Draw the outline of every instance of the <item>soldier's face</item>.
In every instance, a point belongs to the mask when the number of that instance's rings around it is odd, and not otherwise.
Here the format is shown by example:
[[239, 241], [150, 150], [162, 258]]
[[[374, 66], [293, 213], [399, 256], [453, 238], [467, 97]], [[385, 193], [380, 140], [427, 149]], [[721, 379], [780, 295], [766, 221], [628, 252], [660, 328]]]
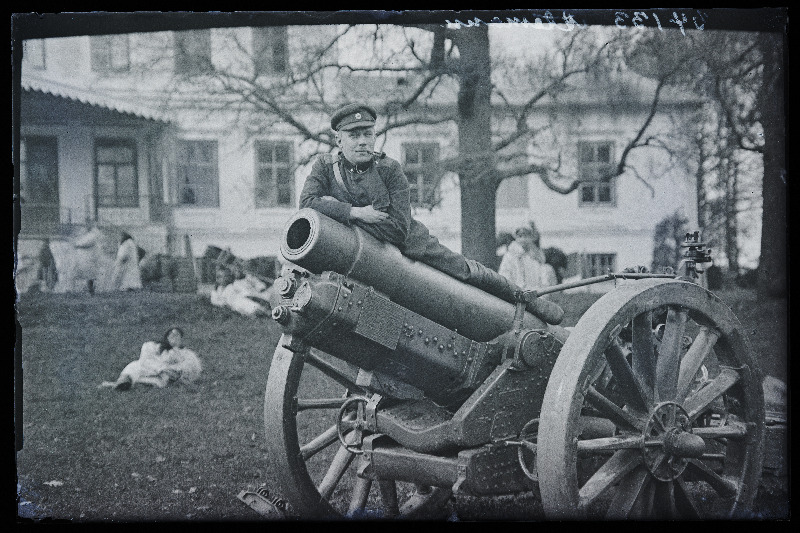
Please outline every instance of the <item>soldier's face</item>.
[[353, 164], [365, 163], [371, 160], [375, 142], [375, 136], [374, 127], [364, 127], [347, 130], [342, 130], [337, 133], [337, 142], [345, 158]]

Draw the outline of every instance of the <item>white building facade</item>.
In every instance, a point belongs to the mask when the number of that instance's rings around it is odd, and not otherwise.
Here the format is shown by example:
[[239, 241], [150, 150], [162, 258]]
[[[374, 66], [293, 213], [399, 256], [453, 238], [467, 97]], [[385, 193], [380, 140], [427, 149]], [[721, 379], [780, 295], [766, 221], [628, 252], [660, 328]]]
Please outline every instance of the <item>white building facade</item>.
[[[86, 36], [26, 41], [22, 74], [23, 95], [21, 133], [23, 161], [20, 178], [22, 200], [43, 195], [35, 190], [44, 186], [29, 161], [51, 160], [48, 203], [58, 205], [50, 214], [61, 225], [96, 220], [101, 225], [127, 230], [149, 251], [174, 254], [188, 234], [196, 258], [209, 246], [227, 249], [239, 257], [277, 256], [284, 223], [297, 209], [299, 194], [317, 149], [279, 117], [265, 127], [261, 119], [238, 113], [205, 94], [175, 89], [174, 78], [188, 69], [203, 69], [202, 61], [230, 65], [238, 61], [234, 41], [262, 50], [265, 71], [283, 75], [307, 40], [333, 33], [336, 28], [321, 26], [310, 32], [308, 27], [218, 29], [103, 36]], [[497, 230], [509, 232], [533, 220], [542, 234], [542, 247], [554, 247], [583, 258], [581, 275], [589, 276], [634, 265], [651, 265], [654, 225], [677, 210], [689, 220], [690, 228], [697, 225], [697, 199], [692, 172], [671, 167], [665, 154], [656, 149], [638, 149], [630, 153], [629, 165], [637, 169], [606, 181], [596, 178], [603, 169], [616, 164], [626, 143], [636, 134], [649, 109], [648, 84], [628, 81], [641, 89], [641, 97], [623, 105], [609, 105], [602, 95], [587, 94], [550, 107], [547, 112], [556, 114], [566, 139], [562, 173], [586, 178], [571, 194], [561, 194], [548, 189], [536, 174], [503, 181], [497, 195]], [[402, 163], [418, 201], [414, 214], [445, 244], [460, 252], [460, 195], [455, 173], [436, 179], [438, 204], [431, 208], [424, 199], [433, 178], [422, 171], [424, 163], [455, 156], [458, 150], [455, 124], [408, 127], [379, 140], [379, 149]], [[20, 238], [58, 237], [57, 226], [42, 227], [23, 210]], [[311, 109], [298, 111], [308, 121], [324, 128], [329, 116]], [[699, 104], [677, 98], [663, 103], [672, 114]], [[657, 114], [651, 131], [667, 131], [671, 124], [666, 115]], [[343, 102], [350, 99], [341, 80], [333, 79]], [[72, 114], [47, 112], [77, 106]]]

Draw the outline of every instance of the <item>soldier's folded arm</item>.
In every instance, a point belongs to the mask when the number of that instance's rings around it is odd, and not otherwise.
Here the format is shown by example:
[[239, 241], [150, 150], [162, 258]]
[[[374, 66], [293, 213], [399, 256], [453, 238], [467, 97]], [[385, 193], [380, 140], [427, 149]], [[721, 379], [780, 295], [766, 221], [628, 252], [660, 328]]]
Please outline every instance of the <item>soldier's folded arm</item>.
[[388, 191], [387, 205], [375, 205], [376, 208], [387, 213], [389, 217], [383, 221], [370, 225], [375, 230], [370, 233], [382, 240], [402, 248], [406, 242], [412, 219], [410, 207], [410, 190], [408, 182], [403, 173], [399, 163], [393, 162], [384, 182]]
[[311, 172], [305, 182], [300, 198], [300, 208], [311, 208], [343, 224], [350, 224], [351, 216], [351, 204], [333, 198], [326, 176], [326, 166], [322, 159], [317, 159], [314, 164]]
[[386, 235], [386, 241], [401, 247], [406, 242], [411, 223], [411, 219], [409, 199], [409, 188], [403, 190], [390, 193], [390, 204], [387, 211], [389, 218], [380, 224]]
[[383, 221], [372, 223], [367, 223], [360, 220], [353, 221], [354, 224], [360, 227], [378, 239], [402, 248], [406, 240], [408, 232], [408, 226], [403, 222], [402, 218], [393, 218], [391, 215]]

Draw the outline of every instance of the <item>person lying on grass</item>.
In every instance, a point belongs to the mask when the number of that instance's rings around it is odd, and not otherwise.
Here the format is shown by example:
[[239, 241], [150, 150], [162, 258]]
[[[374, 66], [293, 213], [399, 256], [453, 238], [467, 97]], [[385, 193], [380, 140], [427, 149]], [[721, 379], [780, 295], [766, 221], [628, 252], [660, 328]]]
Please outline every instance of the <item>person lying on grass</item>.
[[248, 276], [240, 266], [234, 263], [233, 268], [221, 267], [216, 270], [216, 283], [210, 294], [210, 300], [213, 306], [226, 307], [244, 316], [253, 317], [261, 317], [270, 316], [269, 293], [265, 284], [252, 276]]
[[184, 333], [179, 327], [171, 327], [165, 334], [160, 342], [150, 341], [145, 342], [142, 346], [139, 359], [130, 363], [124, 368], [116, 382], [104, 381], [99, 387], [112, 387], [118, 390], [128, 390], [135, 384], [139, 383], [162, 388], [171, 383], [190, 385], [197, 380], [202, 370], [202, 366], [200, 360], [195, 352], [184, 347], [183, 342]]

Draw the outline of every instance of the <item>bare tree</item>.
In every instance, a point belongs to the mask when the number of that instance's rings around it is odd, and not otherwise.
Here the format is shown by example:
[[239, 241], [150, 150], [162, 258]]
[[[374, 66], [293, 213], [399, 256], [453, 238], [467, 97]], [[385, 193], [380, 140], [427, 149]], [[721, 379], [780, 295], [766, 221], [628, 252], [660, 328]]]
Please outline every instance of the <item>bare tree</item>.
[[695, 123], [688, 126], [685, 132], [693, 141], [687, 144], [688, 161], [695, 167], [698, 204], [698, 218], [704, 239], [715, 251], [723, 253], [731, 276], [736, 278], [740, 273], [741, 241], [752, 234], [753, 226], [757, 226], [756, 213], [761, 207], [760, 197], [753, 193], [760, 190], [761, 161], [753, 152], [740, 149], [738, 138], [727, 125], [727, 118], [712, 101], [697, 117]]
[[[694, 153], [697, 159], [698, 197], [701, 221], [706, 223], [706, 234], [716, 235], [724, 250], [731, 271], [737, 275], [739, 267], [738, 237], [750, 228], [740, 226], [741, 214], [760, 206], [740, 194], [748, 177], [756, 173], [763, 174], [763, 200], [759, 288], [763, 293], [776, 295], [786, 293], [786, 216], [783, 101], [783, 40], [777, 35], [736, 32], [712, 31], [689, 33], [680, 50], [675, 50], [673, 40], [662, 33], [650, 31], [632, 46], [639, 56], [649, 60], [649, 64], [636, 66], [651, 76], [657, 76], [678, 64], [683, 65], [669, 83], [692, 90], [708, 99], [705, 117], [690, 130], [697, 134]], [[762, 169], [752, 170], [752, 159], [760, 159]]]

